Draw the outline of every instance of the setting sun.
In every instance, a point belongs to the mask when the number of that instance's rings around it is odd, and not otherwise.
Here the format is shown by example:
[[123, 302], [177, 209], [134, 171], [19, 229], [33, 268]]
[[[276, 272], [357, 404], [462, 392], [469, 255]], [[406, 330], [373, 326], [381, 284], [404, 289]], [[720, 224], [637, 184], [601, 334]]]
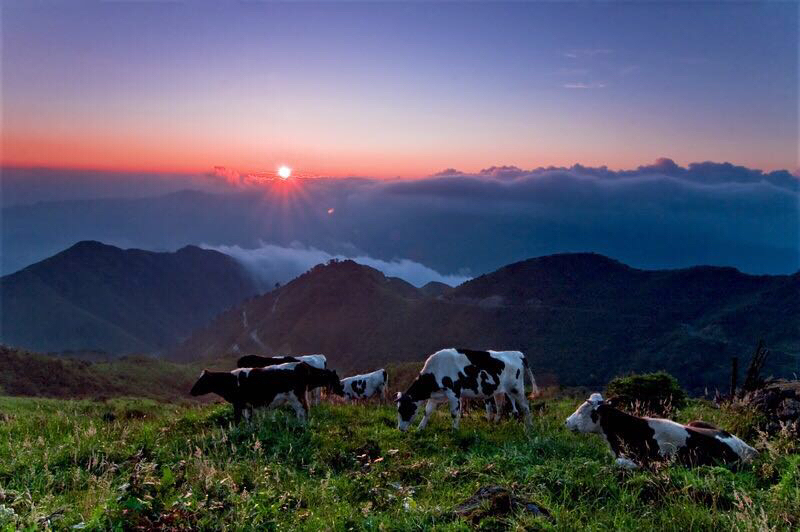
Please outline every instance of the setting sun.
[[278, 176], [282, 179], [287, 179], [291, 176], [292, 170], [290, 167], [284, 165], [284, 166], [279, 167], [278, 171], [277, 172]]

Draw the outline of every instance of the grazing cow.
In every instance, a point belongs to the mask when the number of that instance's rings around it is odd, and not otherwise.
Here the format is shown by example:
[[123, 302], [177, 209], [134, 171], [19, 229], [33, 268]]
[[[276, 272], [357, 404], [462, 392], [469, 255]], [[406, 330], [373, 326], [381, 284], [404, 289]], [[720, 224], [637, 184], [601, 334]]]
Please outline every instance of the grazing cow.
[[[321, 388], [324, 388], [337, 395], [341, 396], [345, 393], [340, 382], [339, 376], [335, 370], [323, 369], [313, 366], [304, 362], [290, 362], [269, 366], [262, 368], [268, 370], [290, 370], [295, 369], [301, 366], [309, 366], [305, 369], [308, 373], [307, 388], [307, 392], [314, 392]], [[239, 368], [240, 371], [248, 368]]]
[[215, 393], [227, 401], [233, 404], [235, 421], [240, 422], [243, 413], [248, 419], [253, 408], [264, 406], [269, 408], [286, 404], [292, 407], [301, 421], [305, 421], [308, 415], [307, 390], [329, 385], [335, 390], [339, 390], [339, 379], [334, 371], [318, 369], [301, 362], [270, 366], [265, 368], [240, 368], [227, 372], [212, 372], [205, 369], [189, 393], [194, 396]]
[[351, 376], [341, 380], [344, 397], [349, 400], [365, 400], [375, 396], [379, 396], [386, 401], [388, 392], [388, 375], [385, 369], [380, 369], [367, 374]]
[[683, 425], [667, 419], [632, 416], [607, 404], [599, 393], [593, 393], [566, 421], [566, 427], [575, 432], [602, 434], [607, 441], [619, 467], [634, 468], [656, 460], [675, 459], [687, 465], [701, 465], [721, 462], [725, 463], [750, 462], [758, 452], [738, 438], [705, 422], [696, 421]]
[[308, 405], [306, 399], [306, 390], [309, 383], [309, 365], [300, 363], [297, 367], [277, 369], [255, 368], [242, 368], [228, 372], [215, 372], [204, 370], [190, 392], [193, 397], [214, 392], [233, 405], [235, 422], [239, 423], [243, 414], [249, 419], [252, 408], [264, 406], [269, 408], [288, 403], [294, 409], [298, 419], [305, 422], [308, 412]]
[[[294, 362], [304, 362], [313, 367], [320, 369], [327, 369], [327, 360], [325, 356], [320, 354], [315, 355], [291, 356], [284, 356], [268, 357], [256, 355], [246, 355], [239, 358], [237, 364], [237, 368], [259, 368]], [[318, 404], [320, 400], [320, 392], [317, 390], [312, 393], [314, 404]]]
[[458, 428], [461, 415], [460, 398], [470, 398], [495, 399], [487, 402], [487, 418], [500, 419], [495, 408], [490, 407], [507, 394], [524, 415], [527, 428], [532, 421], [524, 386], [524, 373], [528, 373], [535, 387], [535, 382], [523, 354], [518, 351], [482, 351], [448, 348], [436, 352], [427, 359], [419, 375], [404, 394], [398, 393], [396, 399], [398, 407], [398, 429], [406, 431], [422, 402], [427, 401], [424, 415], [418, 428], [424, 429], [431, 415], [439, 403], [448, 401], [453, 419], [453, 428]]

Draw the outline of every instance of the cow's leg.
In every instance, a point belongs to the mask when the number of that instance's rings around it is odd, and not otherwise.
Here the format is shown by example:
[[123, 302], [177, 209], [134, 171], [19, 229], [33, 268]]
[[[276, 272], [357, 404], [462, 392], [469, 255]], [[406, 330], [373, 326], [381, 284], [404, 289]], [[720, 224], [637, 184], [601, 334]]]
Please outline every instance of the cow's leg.
[[295, 412], [298, 420], [302, 423], [305, 423], [308, 417], [308, 405], [305, 399], [305, 394], [300, 394], [299, 399], [297, 394], [290, 394], [289, 397], [288, 402]]
[[235, 424], [239, 424], [241, 420], [242, 416], [242, 409], [243, 405], [239, 403], [235, 403], [233, 404], [234, 412], [234, 420]]
[[[519, 418], [520, 416], [520, 412], [516, 401], [514, 400], [506, 394], [503, 395], [505, 395], [505, 399], [507, 402], [511, 407], [511, 413], [515, 418]], [[522, 392], [523, 397], [524, 396], [524, 392]]]
[[490, 421], [494, 421], [495, 423], [499, 423], [502, 418], [505, 407], [504, 394], [496, 394], [492, 396], [492, 399], [494, 407], [493, 411], [493, 415]]
[[515, 403], [518, 410], [523, 413], [526, 430], [532, 426], [532, 417], [528, 401], [524, 394], [524, 390], [513, 389], [510, 394], [511, 400]]
[[436, 409], [438, 405], [437, 402], [430, 398], [426, 404], [425, 411], [423, 417], [418, 426], [418, 430], [423, 430], [427, 425], [430, 417]]
[[319, 405], [320, 401], [320, 394], [321, 392], [319, 388], [318, 388], [312, 391], [313, 406], [314, 405]]
[[[301, 394], [299, 401], [297, 396], [292, 396], [296, 401], [300, 403], [300, 407], [302, 408], [302, 412], [304, 419], [308, 419], [310, 410], [308, 402], [305, 394]], [[298, 412], [298, 418], [300, 415]]]
[[497, 409], [496, 399], [493, 397], [485, 399], [486, 420], [490, 422], [494, 420]]
[[456, 397], [452, 392], [447, 395], [447, 399], [449, 403], [450, 409], [451, 414], [453, 418], [453, 428], [457, 430], [459, 428], [459, 424], [461, 415], [461, 407], [460, 398]]

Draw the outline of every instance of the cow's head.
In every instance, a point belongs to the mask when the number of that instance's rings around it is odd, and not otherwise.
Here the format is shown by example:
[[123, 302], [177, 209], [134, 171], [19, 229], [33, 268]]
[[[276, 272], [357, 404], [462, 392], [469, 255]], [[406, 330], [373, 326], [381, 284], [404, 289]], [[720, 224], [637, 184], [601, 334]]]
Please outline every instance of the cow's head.
[[191, 395], [194, 396], [204, 395], [213, 392], [213, 380], [210, 373], [207, 369], [204, 369], [199, 378], [192, 388], [190, 392]]
[[398, 410], [398, 429], [406, 432], [420, 405], [424, 401], [416, 401], [409, 395], [398, 392], [395, 398]]
[[338, 375], [334, 370], [320, 369], [303, 362], [295, 366], [294, 370], [296, 374], [301, 375], [301, 377], [307, 385], [309, 390], [323, 387], [335, 394], [342, 395], [342, 390], [340, 380]]
[[604, 401], [601, 393], [593, 393], [585, 402], [581, 404], [575, 412], [566, 419], [566, 428], [575, 432], [589, 433], [602, 431], [599, 421], [599, 416], [597, 409]]
[[323, 370], [326, 371], [326, 380], [325, 384], [330, 392], [336, 395], [340, 396], [344, 396], [344, 389], [341, 383], [341, 381], [336, 371], [334, 370]]

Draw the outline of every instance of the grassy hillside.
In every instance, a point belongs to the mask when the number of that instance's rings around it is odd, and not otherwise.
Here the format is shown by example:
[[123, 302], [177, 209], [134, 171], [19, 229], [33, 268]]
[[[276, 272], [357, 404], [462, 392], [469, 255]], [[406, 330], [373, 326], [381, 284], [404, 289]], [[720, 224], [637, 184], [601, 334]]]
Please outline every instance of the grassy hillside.
[[[528, 437], [515, 421], [492, 426], [476, 415], [469, 416], [456, 433], [449, 428], [449, 416], [441, 410], [424, 433], [396, 431], [393, 408], [324, 405], [313, 408], [310, 428], [303, 428], [284, 412], [261, 414], [253, 423], [230, 428], [231, 412], [229, 405], [173, 406], [143, 400], [83, 401], [0, 397], [0, 529], [31, 528], [135, 529], [394, 530], [538, 529], [567, 530], [788, 530], [800, 526], [800, 458], [796, 441], [759, 442], [763, 452], [757, 463], [738, 472], [716, 466], [689, 470], [675, 466], [652, 471], [624, 472], [614, 468], [605, 445], [596, 437], [567, 433], [562, 423], [578, 401], [552, 400], [538, 416]], [[522, 511], [502, 516], [480, 511], [468, 518], [454, 515], [452, 509], [485, 485], [500, 485], [550, 511], [551, 518], [535, 517]], [[693, 403], [678, 414], [682, 420], [702, 418], [736, 430], [753, 442], [748, 416]]]
[[127, 396], [135, 396], [164, 401], [180, 401], [189, 399], [188, 392], [200, 371], [199, 366], [177, 364], [145, 356], [132, 356], [102, 361], [93, 361], [71, 358], [43, 355], [0, 346], [0, 394], [57, 398], [97, 398]]

